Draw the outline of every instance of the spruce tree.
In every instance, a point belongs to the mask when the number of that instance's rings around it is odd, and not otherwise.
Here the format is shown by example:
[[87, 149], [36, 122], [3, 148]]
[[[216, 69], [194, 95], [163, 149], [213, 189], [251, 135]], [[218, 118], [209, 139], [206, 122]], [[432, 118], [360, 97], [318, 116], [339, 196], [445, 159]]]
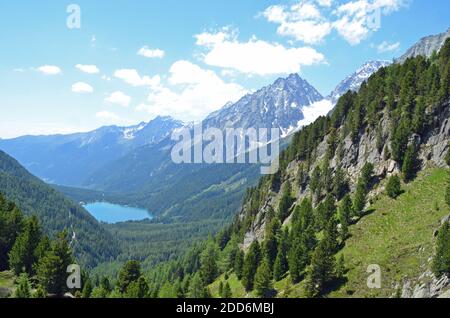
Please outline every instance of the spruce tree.
[[141, 271], [140, 264], [138, 261], [127, 261], [119, 273], [118, 284], [119, 289], [121, 293], [125, 293], [129, 285], [133, 282], [137, 281], [141, 275]]
[[284, 184], [283, 189], [282, 196], [279, 203], [278, 210], [278, 217], [281, 223], [282, 222], [283, 222], [289, 214], [289, 210], [291, 206], [292, 202], [291, 192], [292, 190], [291, 185], [289, 181], [288, 181]]
[[67, 267], [73, 263], [72, 253], [67, 240], [67, 231], [63, 231], [57, 235], [57, 239], [52, 242], [50, 250], [39, 261], [37, 265], [37, 276], [40, 283], [46, 292], [60, 296], [64, 294], [67, 290], [66, 280], [67, 282]]
[[[340, 222], [342, 226], [347, 228], [347, 232], [342, 235], [344, 240], [346, 239], [348, 232], [348, 227], [351, 222], [351, 218], [353, 214], [352, 202], [349, 194], [348, 194], [346, 195], [345, 195], [340, 204], [338, 211], [338, 215]], [[341, 232], [345, 232], [344, 230]]]
[[389, 197], [394, 199], [401, 194], [401, 186], [400, 177], [399, 179], [398, 175], [392, 175], [388, 180], [388, 182], [386, 186], [386, 192]]
[[223, 288], [222, 297], [223, 298], [227, 299], [232, 298], [232, 292], [229, 284], [228, 281], [224, 284]]
[[261, 259], [261, 253], [259, 244], [257, 240], [254, 240], [250, 246], [249, 250], [245, 258], [243, 268], [242, 282], [244, 287], [247, 292], [253, 290], [254, 282], [254, 278]]
[[218, 272], [218, 269], [216, 261], [217, 255], [215, 246], [212, 242], [208, 244], [208, 245], [204, 251], [201, 256], [201, 261], [200, 272], [203, 278], [205, 283], [208, 284], [212, 283], [217, 276]]
[[208, 298], [209, 294], [206, 285], [203, 280], [200, 274], [201, 273], [196, 273], [193, 277], [190, 283], [189, 290], [188, 294], [189, 298]]
[[307, 297], [315, 297], [319, 295], [323, 290], [324, 286], [334, 278], [335, 270], [335, 260], [332, 252], [330, 248], [330, 244], [324, 239], [319, 243], [312, 256], [311, 263], [307, 274], [306, 283], [306, 289]]
[[18, 279], [18, 286], [15, 292], [14, 297], [17, 298], [31, 298], [31, 290], [29, 281], [28, 276], [28, 274], [24, 273], [22, 273]]
[[278, 251], [276, 259], [274, 265], [273, 273], [274, 279], [275, 281], [279, 281], [287, 271], [288, 269], [288, 263], [287, 256], [288, 248], [289, 234], [288, 229], [285, 229], [282, 233], [278, 247]]
[[255, 277], [254, 281], [255, 291], [256, 295], [262, 297], [269, 297], [272, 290], [273, 290], [272, 277], [269, 265], [267, 261], [268, 260], [264, 260], [258, 268]]
[[244, 260], [244, 252], [240, 249], [239, 249], [236, 254], [234, 264], [234, 271], [238, 279], [240, 280], [242, 279]]
[[406, 182], [410, 181], [414, 178], [417, 167], [417, 153], [416, 146], [414, 145], [410, 145], [407, 149], [404, 158], [402, 166], [402, 171], [403, 177]]
[[14, 271], [16, 275], [24, 272], [30, 275], [34, 274], [33, 273], [33, 264], [37, 261], [35, 251], [41, 239], [41, 229], [38, 220], [36, 216], [32, 216], [25, 221], [25, 226], [23, 231], [17, 238], [9, 254], [9, 262], [10, 266]]

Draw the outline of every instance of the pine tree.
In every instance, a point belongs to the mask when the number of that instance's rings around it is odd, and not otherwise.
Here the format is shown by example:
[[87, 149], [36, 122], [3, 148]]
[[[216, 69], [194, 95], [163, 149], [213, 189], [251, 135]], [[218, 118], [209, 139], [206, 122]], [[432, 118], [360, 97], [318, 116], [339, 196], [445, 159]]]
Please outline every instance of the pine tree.
[[278, 252], [278, 242], [277, 237], [279, 233], [280, 225], [279, 221], [277, 219], [273, 219], [269, 224], [266, 230], [264, 245], [264, 258], [267, 259], [270, 268], [272, 269]]
[[141, 272], [140, 263], [137, 261], [128, 261], [123, 267], [120, 272], [119, 275], [118, 282], [118, 286], [121, 293], [125, 293], [129, 285], [133, 282], [137, 281], [141, 276]]
[[191, 281], [188, 294], [189, 298], [208, 298], [209, 294], [206, 285], [203, 280], [200, 274], [201, 273], [196, 273], [193, 277]]
[[[140, 276], [137, 281], [134, 281], [129, 284], [126, 291], [125, 296], [127, 298], [136, 298], [134, 299], [141, 298], [146, 298], [148, 294], [149, 290], [148, 284], [143, 276]], [[103, 288], [106, 290], [104, 287]]]
[[335, 270], [335, 260], [330, 248], [329, 242], [322, 240], [317, 247], [312, 255], [311, 264], [308, 271], [306, 281], [306, 291], [307, 297], [315, 297], [319, 295], [323, 290], [324, 286], [334, 278]]
[[402, 166], [402, 171], [403, 177], [406, 182], [412, 180], [414, 177], [416, 171], [417, 165], [417, 153], [416, 146], [414, 145], [410, 145], [406, 150]]
[[72, 253], [67, 240], [67, 231], [63, 231], [57, 235], [57, 238], [51, 243], [51, 250], [46, 253], [45, 256], [40, 259], [37, 265], [37, 276], [40, 283], [46, 292], [60, 296], [67, 290], [66, 279], [67, 281], [67, 267], [73, 263]]
[[436, 276], [439, 277], [444, 274], [450, 273], [450, 222], [445, 222], [438, 231], [436, 251], [433, 261], [432, 265], [432, 269]]
[[244, 287], [247, 292], [253, 290], [255, 274], [261, 260], [261, 253], [259, 244], [257, 240], [253, 241], [247, 254], [245, 257], [243, 268], [242, 282]]
[[219, 284], [218, 292], [220, 297], [222, 298], [224, 285], [222, 279]]
[[282, 197], [281, 197], [278, 209], [278, 217], [281, 222], [283, 222], [289, 214], [289, 210], [291, 206], [292, 202], [291, 192], [292, 190], [291, 185], [289, 181], [287, 181], [284, 186], [283, 189]]
[[388, 182], [386, 186], [386, 192], [389, 197], [394, 199], [401, 194], [401, 186], [400, 177], [399, 179], [398, 175], [392, 175], [388, 180]]
[[278, 251], [273, 270], [274, 276], [275, 281], [279, 281], [287, 271], [288, 269], [288, 262], [287, 258], [288, 246], [289, 234], [288, 229], [285, 229], [282, 233], [278, 247]]
[[41, 239], [41, 229], [38, 220], [36, 216], [32, 216], [25, 221], [25, 226], [23, 231], [17, 238], [9, 254], [9, 262], [11, 267], [17, 275], [24, 272], [32, 276], [33, 272], [33, 264], [37, 261], [35, 251]]
[[18, 286], [15, 292], [14, 297], [17, 298], [31, 298], [31, 291], [28, 276], [28, 274], [24, 273], [22, 273], [18, 279]]
[[351, 218], [353, 214], [352, 202], [349, 194], [345, 195], [340, 204], [338, 211], [339, 220], [343, 226], [348, 226], [351, 222]]
[[205, 283], [208, 284], [212, 283], [217, 276], [218, 270], [217, 264], [216, 262], [217, 254], [215, 245], [213, 243], [209, 243], [205, 250], [202, 254], [200, 264], [201, 262], [200, 271], [200, 272], [202, 276]]
[[243, 251], [239, 249], [236, 254], [234, 264], [234, 271], [238, 279], [240, 280], [242, 279], [244, 260], [244, 253]]
[[265, 259], [258, 268], [254, 279], [255, 291], [256, 295], [262, 297], [269, 297], [271, 291], [273, 290], [272, 277], [269, 265]]
[[223, 288], [222, 297], [222, 298], [226, 298], [227, 299], [232, 298], [232, 292], [229, 284], [228, 281], [224, 284]]

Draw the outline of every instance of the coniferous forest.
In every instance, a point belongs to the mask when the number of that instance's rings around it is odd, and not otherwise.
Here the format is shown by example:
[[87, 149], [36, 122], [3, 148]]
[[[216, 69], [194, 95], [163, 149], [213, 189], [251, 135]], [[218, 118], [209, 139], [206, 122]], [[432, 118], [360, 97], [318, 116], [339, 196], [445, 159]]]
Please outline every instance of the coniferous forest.
[[[326, 1], [304, 0], [258, 8], [256, 31], [263, 20], [277, 26], [270, 39], [231, 25], [212, 31], [205, 27], [194, 38], [193, 61], [179, 58], [187, 43], [167, 32], [166, 17], [161, 7], [152, 19], [130, 18], [128, 10], [120, 10], [131, 29], [114, 29], [116, 37], [125, 36], [128, 44], [141, 41], [131, 27], [137, 27], [155, 42], [131, 53], [117, 46], [100, 30], [76, 28], [78, 33], [60, 33], [61, 38], [41, 38], [42, 29], [36, 26], [36, 42], [54, 43], [66, 37], [90, 46], [75, 54], [77, 45], [64, 47], [72, 68], [47, 64], [37, 67], [34, 60], [21, 67], [11, 66], [0, 106], [0, 298], [26, 299], [87, 299], [180, 299], [184, 306], [192, 299], [251, 299], [271, 302], [277, 298], [450, 298], [450, 31], [422, 38], [397, 58], [412, 36], [404, 30], [391, 31], [390, 41], [373, 36], [378, 30], [365, 25], [372, 10], [378, 10], [383, 20], [407, 6], [404, 1]], [[327, 97], [301, 77], [306, 76], [323, 91], [339, 74], [364, 57], [365, 64], [341, 81]], [[195, 5], [178, 4], [177, 10], [190, 17], [178, 33], [188, 31]], [[263, 174], [270, 164], [262, 158], [275, 154], [275, 147], [280, 148], [275, 174]], [[105, 52], [104, 65], [76, 64], [70, 59], [102, 56]], [[270, 127], [281, 131], [277, 140], [253, 140]], [[247, 3], [242, 13], [233, 8], [233, 18], [237, 21], [261, 4]], [[411, 13], [404, 19], [406, 25], [419, 16], [424, 7], [411, 3]], [[423, 33], [442, 26], [442, 12], [431, 12], [438, 17]], [[23, 53], [12, 46], [10, 59], [18, 63]], [[11, 29], [10, 46], [25, 35]], [[155, 49], [168, 38], [177, 43], [171, 48]], [[25, 103], [32, 119], [19, 123]], [[55, 107], [67, 93], [73, 94], [62, 109]], [[147, 4], [135, 2], [133, 10], [148, 11]], [[145, 65], [150, 72], [140, 74], [132, 65]], [[373, 53], [392, 60], [365, 60]], [[330, 33], [334, 38], [332, 51], [324, 40]], [[307, 69], [313, 66], [324, 72], [318, 76]], [[25, 83], [19, 91], [8, 82]], [[228, 11], [213, 4], [214, 12]], [[402, 42], [390, 42], [400, 33]], [[125, 59], [130, 66], [115, 65]], [[363, 50], [358, 44], [370, 40]], [[34, 76], [41, 82], [26, 82]], [[142, 118], [153, 119], [131, 125]], [[35, 51], [36, 61], [44, 57]], [[78, 78], [67, 87], [68, 79]], [[7, 14], [18, 14], [10, 7]], [[37, 127], [25, 127], [32, 121]]]
[[[288, 147], [281, 155], [281, 168], [277, 174], [261, 178], [257, 186], [247, 190], [241, 211], [230, 225], [226, 225], [215, 235], [206, 240], [196, 239], [185, 245], [184, 252], [176, 248], [163, 259], [150, 258], [152, 266], [142, 267], [142, 261], [146, 259], [145, 244], [136, 245], [137, 251], [129, 251], [115, 266], [114, 275], [105, 270], [90, 271], [90, 262], [81, 254], [75, 257], [71, 246], [78, 239], [71, 236], [69, 224], [63, 232], [45, 231], [53, 228], [52, 218], [38, 219], [59, 208], [54, 203], [59, 200], [68, 205], [74, 204], [20, 169], [11, 170], [14, 174], [2, 175], [2, 188], [8, 188], [7, 197], [0, 195], [0, 270], [14, 274], [17, 288], [11, 296], [20, 298], [60, 296], [69, 291], [66, 286], [67, 266], [79, 260], [83, 266], [83, 288], [70, 291], [74, 297], [93, 298], [173, 298], [240, 297], [247, 295], [258, 297], [289, 297], [293, 291], [303, 297], [319, 297], [338, 291], [348, 283], [351, 267], [346, 252], [358, 226], [376, 212], [378, 196], [396, 203], [411, 191], [424, 191], [414, 186], [429, 175], [442, 183], [442, 196], [433, 208], [441, 215], [450, 210], [450, 176], [447, 169], [422, 168], [421, 146], [431, 132], [439, 128], [443, 119], [448, 120], [450, 84], [450, 39], [440, 51], [427, 58], [421, 56], [382, 68], [366, 81], [357, 93], [349, 92], [340, 98], [335, 109], [329, 116], [320, 118], [294, 135]], [[392, 160], [398, 169], [389, 176], [375, 171], [375, 164], [367, 160], [361, 167], [357, 175], [349, 175], [347, 163], [348, 143], [357, 144], [368, 134], [375, 136], [377, 152], [383, 155], [383, 160]], [[432, 274], [438, 277], [450, 274], [450, 227], [448, 219], [444, 219], [437, 230], [433, 242]], [[107, 235], [123, 241], [135, 240], [140, 231], [146, 231], [145, 222], [127, 225], [130, 234], [126, 237], [115, 225], [106, 226]], [[248, 240], [249, 234], [254, 232], [255, 224], [264, 230], [258, 239]], [[36, 213], [23, 214], [31, 205]], [[444, 160], [448, 166], [450, 156], [448, 148]], [[173, 236], [176, 243], [177, 226], [174, 225]], [[95, 247], [103, 254], [107, 251], [101, 247]], [[70, 211], [79, 213], [75, 205]], [[36, 193], [47, 193], [44, 198]], [[325, 145], [321, 155], [318, 149]], [[118, 250], [127, 246], [118, 244]], [[80, 229], [88, 228], [81, 223]], [[383, 189], [373, 194], [375, 189]], [[169, 251], [163, 244], [162, 249]]]

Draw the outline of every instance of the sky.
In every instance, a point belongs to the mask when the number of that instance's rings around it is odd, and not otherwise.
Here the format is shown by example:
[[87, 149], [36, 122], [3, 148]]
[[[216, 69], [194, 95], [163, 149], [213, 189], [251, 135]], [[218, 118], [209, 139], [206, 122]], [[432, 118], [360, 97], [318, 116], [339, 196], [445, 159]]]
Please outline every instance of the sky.
[[421, 37], [446, 31], [450, 26], [449, 20], [450, 4], [449, 0], [382, 0], [213, 0], [147, 0], [72, 0], [10, 1], [0, 0], [0, 138], [9, 138], [29, 134], [48, 134], [87, 131], [106, 125], [131, 125], [150, 120], [159, 115], [172, 117], [185, 121], [198, 121], [224, 105], [292, 73], [298, 73], [326, 97], [340, 81], [369, 60], [390, 60], [401, 55]]

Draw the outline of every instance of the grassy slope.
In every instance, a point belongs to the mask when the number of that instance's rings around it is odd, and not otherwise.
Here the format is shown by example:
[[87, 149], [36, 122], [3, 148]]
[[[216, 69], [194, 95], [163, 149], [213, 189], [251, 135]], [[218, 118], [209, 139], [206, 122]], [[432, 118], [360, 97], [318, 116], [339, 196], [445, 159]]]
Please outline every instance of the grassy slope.
[[[351, 237], [347, 240], [346, 245], [337, 255], [344, 254], [348, 270], [346, 283], [330, 293], [327, 297], [389, 297], [396, 293], [396, 284], [401, 282], [403, 278], [415, 279], [428, 269], [430, 265], [430, 259], [433, 254], [434, 244], [433, 232], [439, 227], [440, 221], [444, 216], [450, 214], [450, 210], [444, 201], [445, 181], [448, 175], [448, 169], [430, 169], [420, 173], [416, 180], [403, 186], [404, 193], [394, 200], [382, 194], [372, 203], [371, 213], [363, 218], [356, 224], [350, 227]], [[279, 297], [304, 297], [303, 287], [304, 282], [291, 286], [289, 276], [274, 285]], [[382, 279], [381, 289], [369, 289], [366, 282], [369, 275], [366, 271], [369, 264], [377, 264], [381, 267]], [[229, 281], [234, 297], [246, 297], [241, 284], [234, 275], [230, 275]], [[218, 280], [209, 286], [212, 295], [217, 296], [219, 280], [225, 281], [222, 275]]]
[[[393, 295], [396, 290], [395, 285], [401, 282], [403, 278], [416, 279], [431, 266], [429, 260], [432, 257], [435, 243], [433, 233], [439, 227], [440, 221], [444, 216], [450, 214], [450, 208], [444, 203], [445, 182], [448, 175], [443, 168], [423, 171], [413, 183], [402, 186], [405, 192], [395, 200], [383, 195], [372, 205], [373, 213], [365, 217], [357, 224], [350, 228], [351, 237], [342, 251], [345, 257], [349, 271], [347, 275], [349, 281], [338, 290], [329, 295], [333, 297], [344, 297], [353, 292], [353, 297], [388, 297]], [[381, 289], [369, 289], [366, 284], [368, 275], [366, 271], [369, 264], [377, 264], [381, 267], [382, 279]]]
[[0, 272], [0, 298], [2, 298], [8, 296], [8, 294], [12, 294], [14, 290], [14, 287], [15, 277], [12, 272], [8, 271], [4, 271], [6, 272]]

